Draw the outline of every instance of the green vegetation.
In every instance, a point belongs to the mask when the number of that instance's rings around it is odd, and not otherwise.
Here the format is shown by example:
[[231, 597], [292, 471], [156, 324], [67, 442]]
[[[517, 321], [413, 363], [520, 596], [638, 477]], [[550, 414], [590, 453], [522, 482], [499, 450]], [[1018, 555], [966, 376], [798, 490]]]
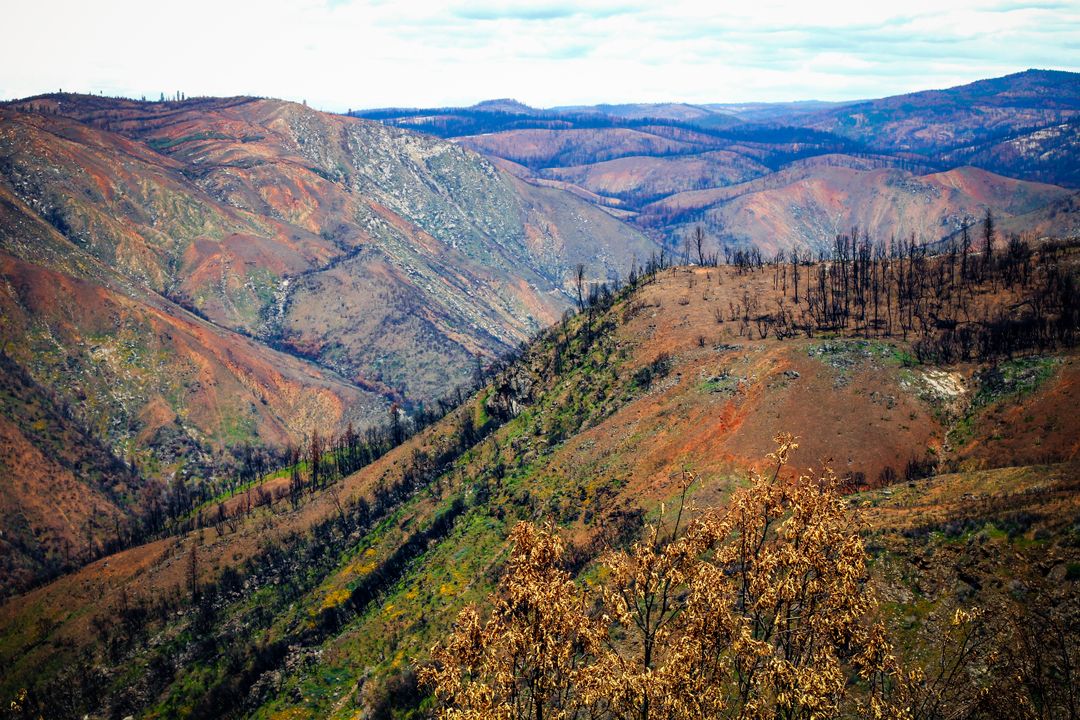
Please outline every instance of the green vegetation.
[[[158, 137], [148, 139], [145, 143], [155, 150], [162, 151], [170, 149], [184, 143], [203, 140], [228, 140], [233, 139], [228, 136], [223, 134], [211, 131], [204, 131], [176, 138]], [[251, 140], [244, 139], [244, 143]]]
[[1061, 361], [1053, 356], [1034, 356], [1014, 359], [999, 363], [977, 373], [973, 379], [976, 387], [964, 413], [955, 423], [949, 432], [949, 442], [955, 446], [961, 446], [973, 438], [978, 419], [990, 411], [1009, 403], [1016, 403], [1036, 392], [1050, 378]]

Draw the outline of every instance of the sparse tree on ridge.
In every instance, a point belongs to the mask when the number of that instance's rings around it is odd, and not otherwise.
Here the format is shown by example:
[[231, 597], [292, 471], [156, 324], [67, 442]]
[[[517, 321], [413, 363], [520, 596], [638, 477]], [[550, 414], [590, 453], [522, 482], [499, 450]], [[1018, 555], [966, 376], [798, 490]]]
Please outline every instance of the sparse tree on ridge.
[[701, 225], [697, 225], [694, 230], [693, 237], [695, 247], [698, 258], [698, 264], [702, 266], [706, 265], [704, 252], [705, 234], [704, 230]]

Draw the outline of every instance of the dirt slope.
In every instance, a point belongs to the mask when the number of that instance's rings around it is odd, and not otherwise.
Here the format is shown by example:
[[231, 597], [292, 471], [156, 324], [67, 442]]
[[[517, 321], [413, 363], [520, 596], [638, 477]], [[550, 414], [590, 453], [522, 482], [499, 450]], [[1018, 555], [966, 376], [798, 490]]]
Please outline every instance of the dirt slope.
[[[184, 660], [162, 664], [157, 650], [120, 650], [119, 667], [138, 668], [140, 680], [109, 701], [124, 712], [162, 703], [162, 715], [191, 703], [191, 687], [238, 716], [346, 717], [388, 703], [386, 683], [401, 683], [410, 664], [420, 661], [463, 603], [481, 598], [499, 571], [505, 535], [519, 518], [557, 522], [585, 562], [605, 543], [632, 536], [642, 517], [673, 497], [683, 470], [690, 469], [701, 479], [694, 502], [718, 505], [770, 448], [770, 435], [783, 429], [800, 435], [798, 467], [830, 465], [857, 484], [910, 480], [921, 494], [918, 476], [939, 467], [991, 468], [1032, 461], [1022, 442], [1000, 441], [1001, 413], [1042, 416], [1040, 462], [1076, 462], [1076, 420], [1068, 410], [1080, 365], [1072, 350], [999, 364], [996, 376], [983, 364], [936, 367], [915, 362], [908, 344], [898, 339], [748, 337], [729, 309], [749, 294], [768, 304], [779, 295], [768, 272], [715, 269], [667, 270], [603, 313], [577, 317], [547, 334], [515, 365], [453, 414], [374, 464], [293, 506], [284, 500], [243, 513], [245, 498], [239, 495], [224, 506], [232, 520], [190, 535], [126, 551], [0, 607], [0, 647], [13, 670], [3, 692], [12, 693], [33, 668], [59, 668], [94, 631], [94, 619], [140, 597], [168, 598], [167, 607], [186, 608], [192, 566], [206, 588], [224, 588], [204, 610], [148, 623]], [[902, 532], [915, 516], [883, 515], [871, 523], [883, 533]], [[977, 494], [1003, 492], [994, 473], [973, 476]], [[198, 649], [184, 639], [189, 622], [208, 622]], [[397, 496], [392, 489], [406, 477], [423, 478], [419, 489]], [[907, 512], [891, 488], [872, 503]], [[1068, 504], [1046, 509], [1048, 527], [1055, 527]], [[373, 525], [355, 525], [374, 507], [387, 508]], [[230, 567], [247, 579], [238, 585], [221, 573]], [[897, 584], [892, 591], [901, 604], [910, 588]], [[1073, 471], [1067, 463], [1055, 471], [1067, 481]], [[221, 652], [232, 658], [224, 666], [211, 660]], [[934, 480], [927, 493], [949, 487]]]

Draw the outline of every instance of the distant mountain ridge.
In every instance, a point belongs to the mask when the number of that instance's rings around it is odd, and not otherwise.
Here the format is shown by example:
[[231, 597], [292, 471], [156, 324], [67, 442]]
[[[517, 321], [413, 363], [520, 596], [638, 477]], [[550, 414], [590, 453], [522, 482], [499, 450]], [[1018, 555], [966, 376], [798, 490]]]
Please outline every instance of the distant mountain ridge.
[[[1080, 117], [1080, 74], [1061, 71], [1029, 70], [1023, 72], [941, 90], [931, 90], [850, 104], [800, 117], [795, 120], [801, 125], [836, 133], [880, 147], [886, 147], [902, 151], [931, 154], [974, 145], [992, 145], [1034, 129], [1054, 126]], [[1074, 127], [1072, 131], [1075, 144], [1076, 132]]]
[[[614, 104], [537, 109], [506, 101], [476, 104], [472, 108], [360, 113], [381, 121], [447, 137], [509, 165], [526, 182], [568, 189], [679, 251], [692, 228], [702, 224], [715, 243], [776, 249], [828, 247], [836, 230], [873, 221], [873, 230], [887, 237], [915, 232], [922, 241], [935, 242], [989, 210], [1007, 219], [1056, 203], [1070, 189], [1080, 188], [1080, 73], [1032, 70], [956, 87], [865, 101], [722, 104]], [[961, 183], [923, 206], [910, 202], [908, 189], [935, 186], [929, 176], [956, 170], [972, 180], [981, 172], [999, 175]], [[1014, 191], [967, 194], [967, 189], [1010, 188], [1027, 199], [1019, 205], [1010, 199]], [[883, 168], [908, 173], [911, 178], [879, 183]], [[875, 187], [873, 199], [857, 188]], [[1055, 221], [1055, 227], [1069, 228], [1070, 222]], [[1033, 182], [1014, 186], [1008, 179]], [[849, 167], [851, 174], [828, 169]]]

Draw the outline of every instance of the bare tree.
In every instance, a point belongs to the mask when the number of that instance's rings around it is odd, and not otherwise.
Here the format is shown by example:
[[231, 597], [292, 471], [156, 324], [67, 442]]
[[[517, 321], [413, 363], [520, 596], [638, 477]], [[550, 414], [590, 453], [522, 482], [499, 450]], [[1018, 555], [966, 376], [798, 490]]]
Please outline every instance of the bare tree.
[[575, 279], [577, 295], [577, 300], [579, 311], [584, 309], [584, 295], [585, 273], [585, 268], [584, 264], [580, 263], [576, 266]]
[[693, 238], [698, 258], [698, 264], [704, 267], [705, 263], [704, 247], [705, 239], [705, 233], [701, 225], [697, 225], [694, 230]]

